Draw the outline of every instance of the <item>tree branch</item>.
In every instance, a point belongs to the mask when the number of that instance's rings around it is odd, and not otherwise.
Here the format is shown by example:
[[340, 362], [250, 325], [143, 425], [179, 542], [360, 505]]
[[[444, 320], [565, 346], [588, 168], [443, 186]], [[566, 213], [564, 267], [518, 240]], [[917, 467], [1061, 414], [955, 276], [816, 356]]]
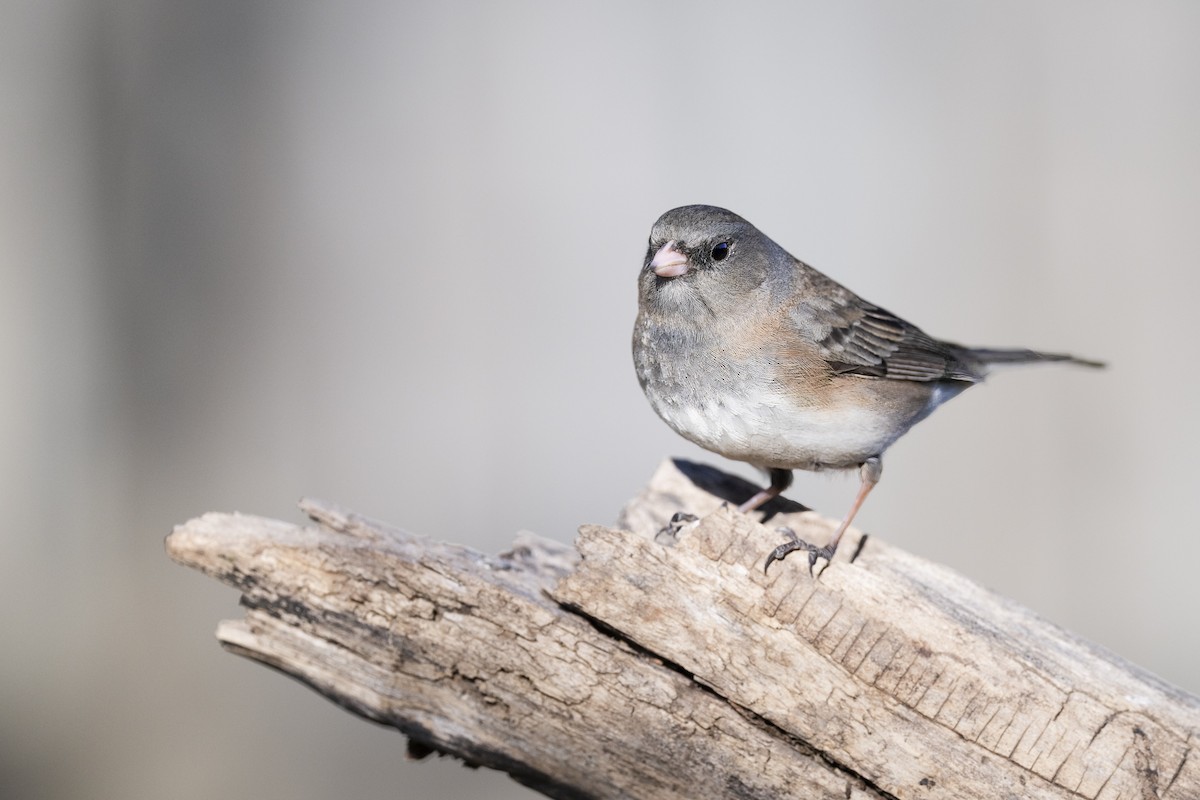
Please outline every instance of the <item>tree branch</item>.
[[[552, 797], [1047, 798], [1200, 798], [1200, 759], [1193, 751], [1200, 726], [1200, 701], [947, 570], [871, 539], [853, 564], [839, 559], [815, 582], [800, 558], [761, 569], [766, 554], [781, 540], [772, 527], [787, 523], [806, 541], [828, 538], [832, 524], [786, 500], [768, 506], [770, 529], [721, 504], [749, 493], [746, 482], [688, 462], [667, 462], [621, 516], [620, 529], [584, 525], [574, 548], [526, 535], [507, 553], [493, 558], [460, 546], [431, 542], [321, 503], [302, 504], [317, 526], [303, 527], [251, 516], [210, 513], [178, 527], [166, 540], [170, 556], [240, 589], [247, 616], [220, 624], [217, 636], [226, 648], [292, 675], [348, 709], [407, 734], [414, 755], [436, 750], [497, 769]], [[704, 516], [673, 538], [655, 534], [681, 508]]]

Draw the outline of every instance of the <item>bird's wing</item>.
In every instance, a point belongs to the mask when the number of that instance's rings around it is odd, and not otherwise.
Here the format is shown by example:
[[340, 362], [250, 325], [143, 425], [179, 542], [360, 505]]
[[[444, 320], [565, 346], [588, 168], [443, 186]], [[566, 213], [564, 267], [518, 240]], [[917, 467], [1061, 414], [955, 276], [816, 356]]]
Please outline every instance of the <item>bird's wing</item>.
[[836, 373], [915, 381], [960, 380], [975, 382], [984, 379], [980, 366], [971, 362], [965, 348], [935, 339], [891, 312], [867, 302], [830, 280], [831, 285], [822, 287], [815, 300], [801, 304], [793, 312], [794, 320], [814, 338], [820, 354]]

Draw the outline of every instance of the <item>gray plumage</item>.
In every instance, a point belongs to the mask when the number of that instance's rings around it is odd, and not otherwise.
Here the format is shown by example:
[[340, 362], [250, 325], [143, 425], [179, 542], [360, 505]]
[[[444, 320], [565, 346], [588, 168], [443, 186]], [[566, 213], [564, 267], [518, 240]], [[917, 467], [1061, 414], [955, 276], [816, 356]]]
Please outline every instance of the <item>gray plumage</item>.
[[633, 356], [639, 381], [654, 410], [677, 432], [708, 450], [769, 470], [773, 484], [743, 504], [742, 511], [752, 511], [788, 486], [792, 469], [860, 468], [863, 482], [857, 500], [827, 548], [786, 544], [779, 549], [808, 549], [812, 564], [818, 555], [831, 558], [838, 539], [880, 475], [882, 454], [893, 442], [944, 402], [984, 379], [992, 365], [1058, 361], [1101, 367], [1098, 362], [1023, 349], [970, 348], [934, 338], [898, 316], [863, 299], [790, 254], [740, 216], [721, 208], [696, 205], [669, 210], [654, 224], [639, 281], [639, 310], [633, 334]]

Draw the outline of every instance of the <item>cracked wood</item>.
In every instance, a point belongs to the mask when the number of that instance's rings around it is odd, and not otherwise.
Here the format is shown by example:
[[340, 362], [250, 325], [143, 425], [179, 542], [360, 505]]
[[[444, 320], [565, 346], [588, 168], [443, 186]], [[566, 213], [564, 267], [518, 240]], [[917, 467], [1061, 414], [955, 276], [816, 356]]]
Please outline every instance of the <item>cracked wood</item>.
[[[227, 648], [291, 674], [348, 709], [408, 734], [414, 753], [437, 749], [508, 773], [554, 797], [1045, 798], [1200, 798], [1200, 765], [1193, 751], [1200, 724], [1200, 701], [942, 568], [870, 539], [853, 565], [839, 558], [816, 583], [797, 560], [762, 569], [763, 557], [781, 540], [773, 527], [787, 523], [804, 539], [822, 541], [832, 524], [786, 500], [771, 503], [769, 529], [721, 504], [747, 493], [740, 480], [687, 462], [667, 462], [622, 515], [619, 528], [584, 526], [574, 549], [526, 535], [499, 558], [422, 539], [325, 505], [304, 506], [317, 525], [304, 527], [250, 516], [210, 514], [180, 526], [167, 540], [170, 555], [241, 590], [246, 618], [221, 624], [217, 635]], [[673, 537], [656, 534], [680, 508], [703, 516]]]

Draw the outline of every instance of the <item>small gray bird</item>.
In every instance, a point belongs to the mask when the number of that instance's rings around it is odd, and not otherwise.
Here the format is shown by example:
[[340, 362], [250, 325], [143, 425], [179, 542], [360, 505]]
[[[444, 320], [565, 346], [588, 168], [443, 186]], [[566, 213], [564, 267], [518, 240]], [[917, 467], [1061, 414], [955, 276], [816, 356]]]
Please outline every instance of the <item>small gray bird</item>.
[[810, 573], [819, 558], [833, 559], [839, 540], [881, 475], [881, 457], [887, 448], [934, 409], [985, 377], [991, 365], [1059, 361], [1101, 368], [1100, 362], [1024, 349], [974, 349], [935, 339], [901, 318], [865, 300], [793, 256], [738, 215], [721, 208], [694, 204], [666, 212], [654, 224], [639, 281], [639, 310], [633, 333], [633, 356], [638, 379], [654, 411], [680, 435], [706, 449], [767, 471], [771, 484], [739, 506], [749, 513], [790, 487], [793, 470], [858, 469], [862, 483], [850, 509], [828, 544], [821, 548], [792, 537], [769, 555], [764, 567], [798, 549], [808, 551]]

